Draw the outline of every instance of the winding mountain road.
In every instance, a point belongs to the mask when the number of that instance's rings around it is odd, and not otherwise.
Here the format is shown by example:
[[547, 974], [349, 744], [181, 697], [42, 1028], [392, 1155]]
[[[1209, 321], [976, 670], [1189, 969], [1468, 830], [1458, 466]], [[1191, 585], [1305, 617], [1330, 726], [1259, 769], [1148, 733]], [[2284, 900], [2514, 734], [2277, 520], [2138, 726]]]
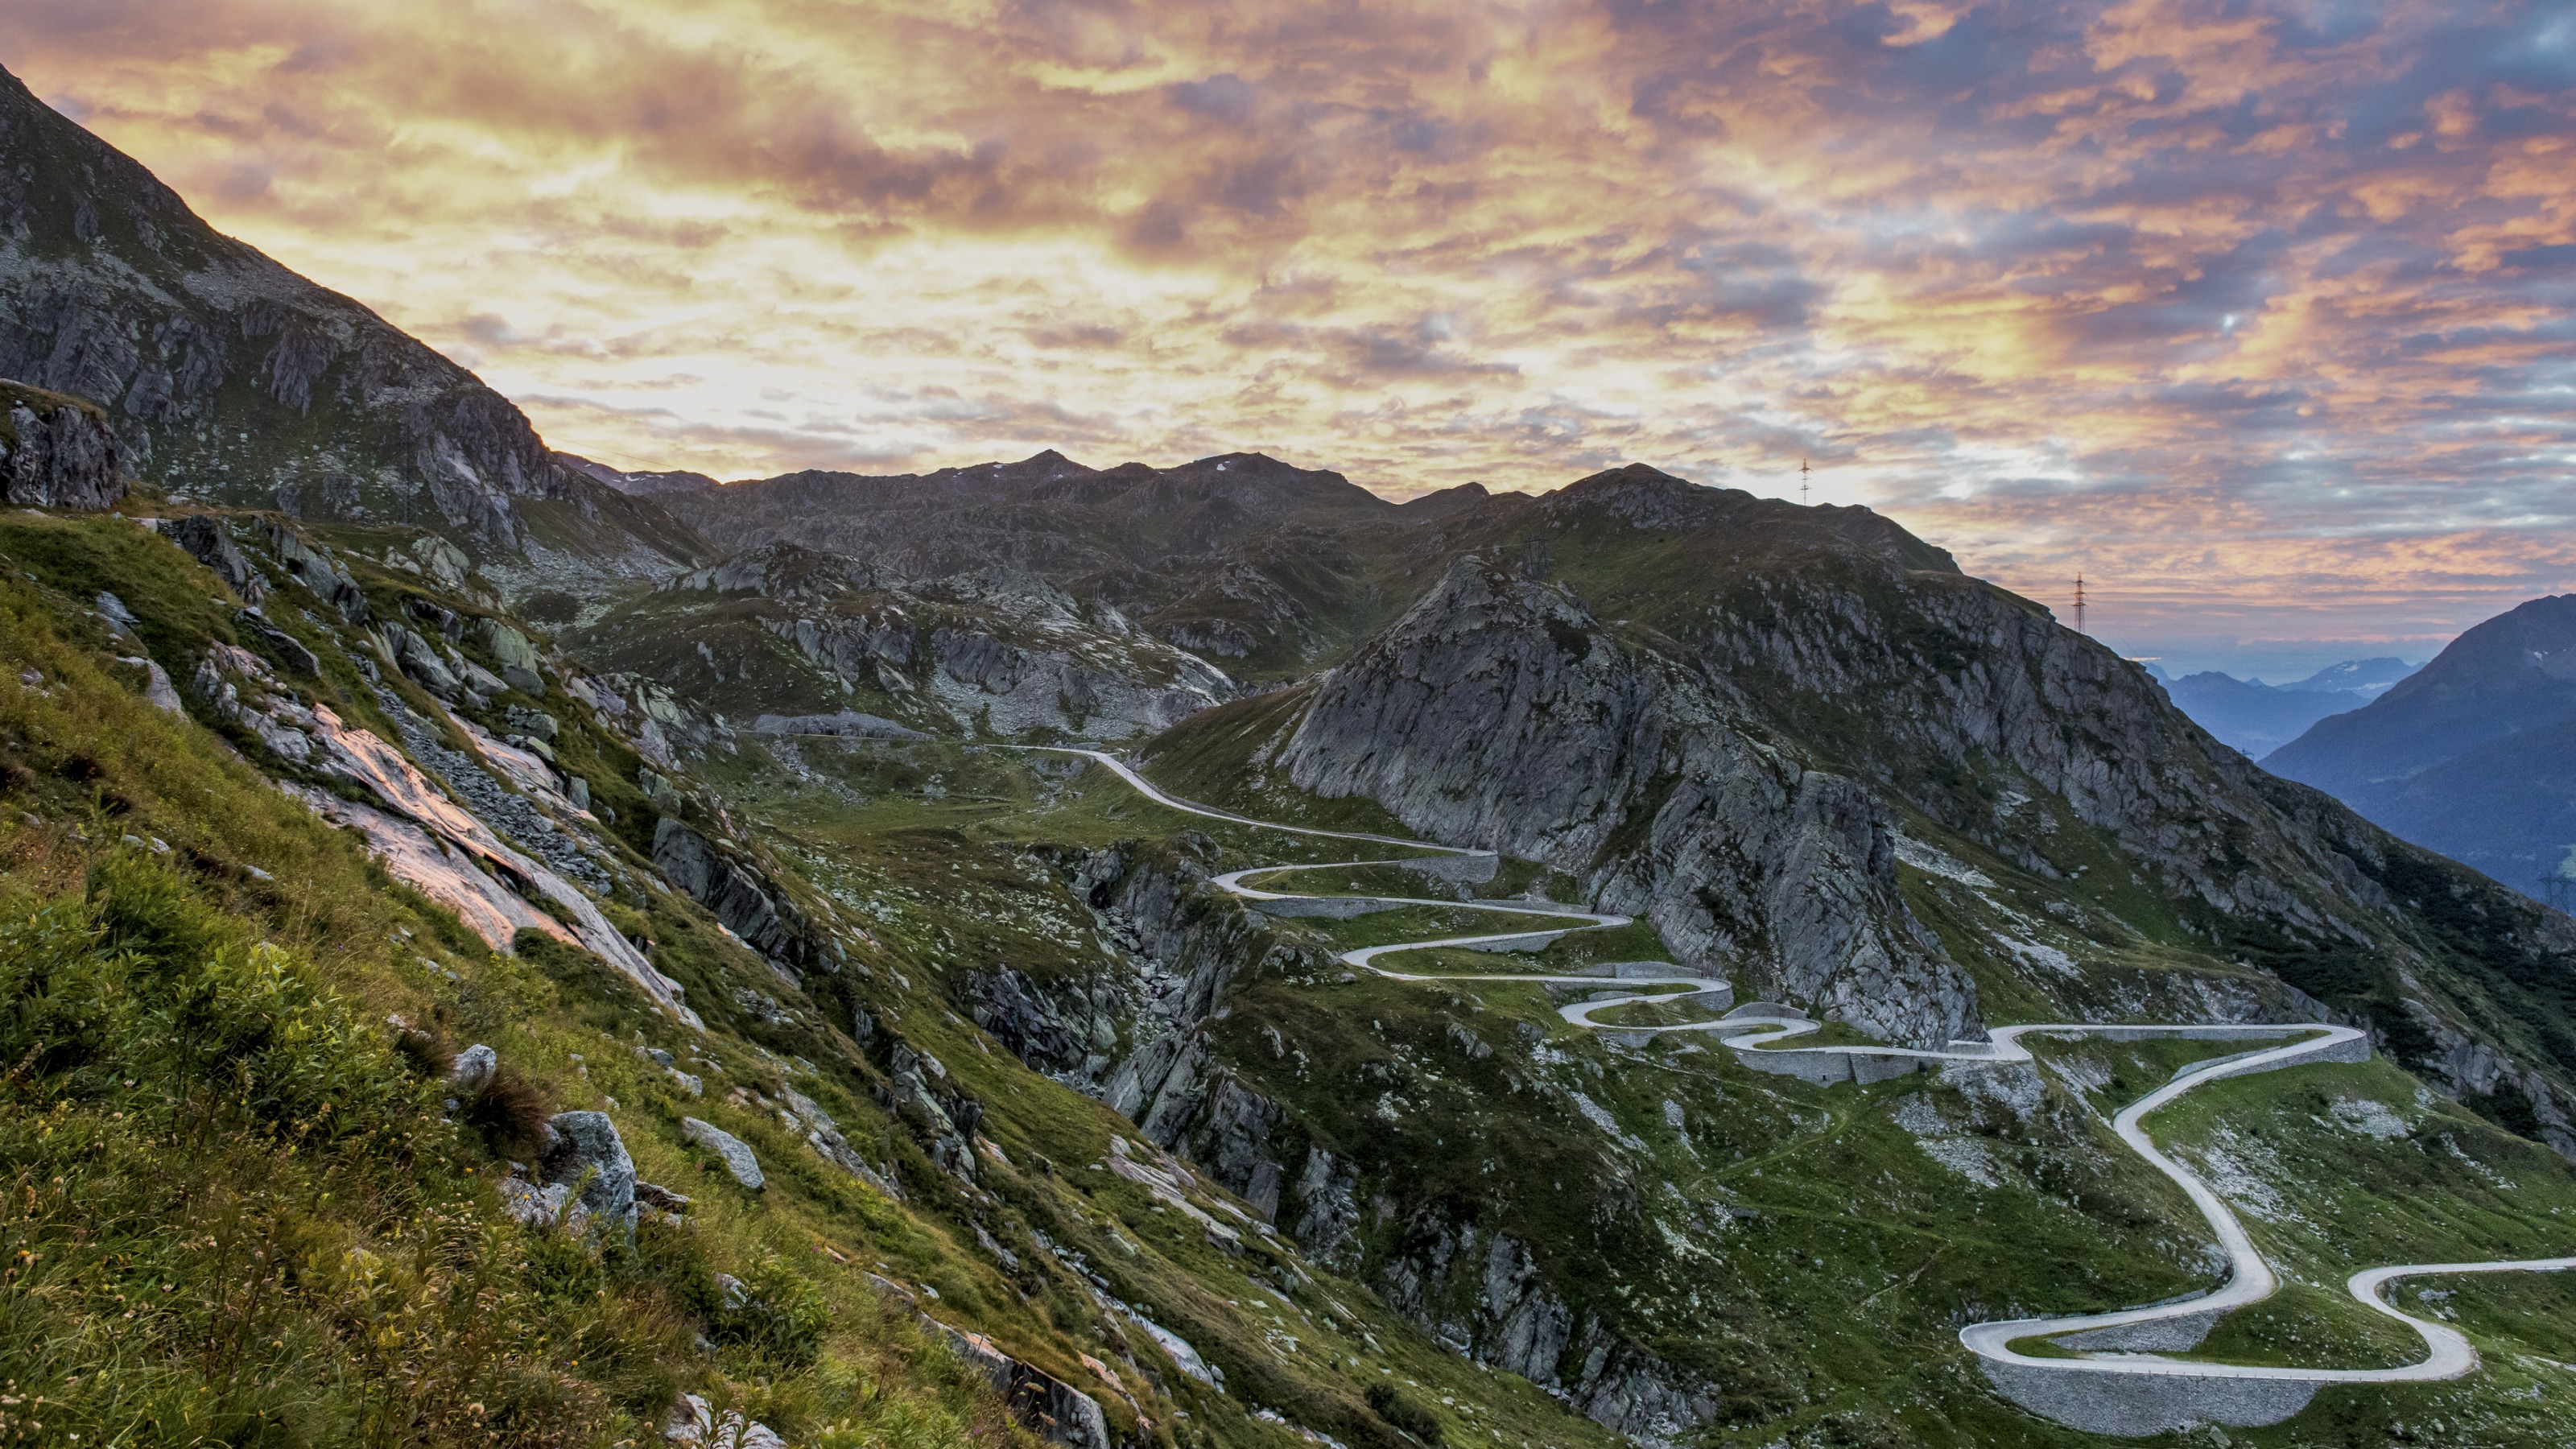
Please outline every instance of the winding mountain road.
[[[2111, 1124], [2122, 1141], [2185, 1192], [2215, 1235], [2230, 1264], [2227, 1283], [2206, 1295], [2112, 1313], [1980, 1323], [1962, 1329], [1958, 1337], [2003, 1394], [2037, 1413], [2093, 1432], [2140, 1437], [2204, 1422], [2247, 1427], [2278, 1423], [2303, 1409], [2320, 1387], [2341, 1384], [2389, 1384], [2456, 1379], [2479, 1367], [2475, 1349], [2458, 1329], [2404, 1313], [2383, 1292], [2399, 1279], [2439, 1275], [2576, 1269], [2576, 1256], [2493, 1262], [2391, 1265], [2354, 1273], [2345, 1285], [2357, 1302], [2414, 1330], [2428, 1350], [2422, 1361], [2390, 1368], [2342, 1369], [2229, 1364], [2168, 1357], [2195, 1346], [2222, 1314], [2272, 1297], [2280, 1281], [2230, 1206], [2193, 1171], [2155, 1146], [2142, 1125], [2146, 1117], [2209, 1082], [2308, 1063], [2368, 1060], [2368, 1038], [2354, 1028], [2321, 1024], [2027, 1024], [1996, 1028], [1987, 1042], [1954, 1041], [1944, 1050], [1859, 1045], [1764, 1049], [1820, 1030], [1816, 1022], [1787, 1008], [1756, 1002], [1711, 1021], [1644, 1027], [1596, 1022], [1594, 1015], [1634, 1003], [1732, 997], [1727, 985], [1704, 976], [1630, 974], [1645, 963], [1625, 963], [1613, 978], [1600, 975], [1405, 973], [1375, 964], [1382, 955], [1440, 948], [1530, 949], [1572, 932], [1625, 926], [1633, 918], [1534, 900], [1477, 901], [1368, 895], [1318, 896], [1260, 889], [1252, 879], [1293, 871], [1403, 864], [1403, 857], [1255, 867], [1217, 876], [1217, 886], [1254, 903], [1308, 902], [1387, 909], [1422, 906], [1541, 918], [1535, 929], [1433, 938], [1343, 951], [1339, 961], [1401, 981], [1489, 981], [1626, 990], [1558, 1008], [1569, 1025], [1636, 1036], [1685, 1032], [1712, 1034], [1750, 1067], [1820, 1080], [1874, 1080], [1930, 1064], [1965, 1067], [2036, 1064], [2024, 1037], [2121, 1039], [2294, 1040], [2196, 1064], [2118, 1113]], [[1170, 809], [1260, 829], [1452, 856], [1492, 856], [1491, 851], [1264, 821], [1170, 796], [1113, 755], [1089, 749], [1051, 748], [1102, 765], [1147, 798]], [[2043, 1339], [2065, 1356], [2036, 1356], [2014, 1345]]]

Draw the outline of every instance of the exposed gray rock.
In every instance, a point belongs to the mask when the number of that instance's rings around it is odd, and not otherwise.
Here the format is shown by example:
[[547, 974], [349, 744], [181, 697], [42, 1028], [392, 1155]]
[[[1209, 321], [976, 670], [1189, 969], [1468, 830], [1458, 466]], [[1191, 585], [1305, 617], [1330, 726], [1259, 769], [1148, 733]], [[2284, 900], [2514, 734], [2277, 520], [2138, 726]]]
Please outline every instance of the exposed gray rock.
[[991, 972], [963, 973], [958, 979], [958, 988], [974, 1021], [1023, 1061], [1044, 1071], [1060, 1072], [1080, 1065], [1088, 1051], [1088, 1031], [1078, 1033], [1065, 1021], [1058, 1007], [1039, 992], [1025, 972], [1000, 966]]
[[572, 1189], [569, 1184], [535, 1185], [513, 1176], [496, 1183], [504, 1212], [516, 1221], [531, 1227], [550, 1226], [564, 1220]]
[[540, 668], [541, 660], [531, 641], [517, 629], [497, 619], [487, 617], [481, 621], [480, 630], [483, 641], [500, 663], [500, 676], [509, 686], [532, 697], [543, 698], [547, 690]]
[[246, 604], [257, 607], [266, 596], [266, 581], [237, 548], [222, 520], [212, 514], [194, 514], [167, 521], [160, 531], [169, 540], [224, 580]]
[[261, 532], [270, 552], [288, 575], [335, 608], [348, 623], [363, 623], [370, 613], [362, 588], [337, 562], [284, 525], [271, 521], [262, 521]]
[[0, 379], [0, 501], [12, 505], [96, 510], [113, 506], [126, 493], [126, 450], [98, 406], [77, 398]]
[[844, 710], [830, 714], [795, 715], [763, 714], [757, 717], [752, 727], [755, 733], [773, 735], [811, 735], [853, 738], [921, 740], [931, 738], [922, 732], [872, 714]]
[[982, 1105], [949, 1084], [946, 1068], [934, 1057], [897, 1040], [889, 1049], [888, 1062], [896, 1106], [911, 1113], [928, 1133], [927, 1153], [938, 1166], [961, 1181], [972, 1182], [976, 1171], [972, 1139], [981, 1121]]
[[388, 655], [401, 669], [433, 694], [452, 699], [464, 690], [464, 682], [426, 635], [387, 620], [381, 627]]
[[714, 1154], [723, 1164], [730, 1175], [744, 1188], [757, 1191], [765, 1188], [765, 1178], [756, 1156], [749, 1146], [712, 1124], [693, 1117], [686, 1117], [680, 1126], [685, 1139]]
[[[320, 678], [321, 666], [318, 656], [293, 635], [266, 618], [258, 607], [243, 609], [234, 616], [236, 624], [266, 648], [270, 655], [288, 668], [308, 677]], [[260, 577], [254, 572], [253, 579]]]
[[900, 1200], [905, 1196], [893, 1178], [869, 1163], [839, 1129], [835, 1120], [818, 1104], [792, 1088], [782, 1088], [784, 1107], [791, 1126], [801, 1133], [817, 1155], [889, 1197]]
[[477, 1091], [491, 1080], [499, 1065], [497, 1053], [490, 1045], [475, 1043], [456, 1055], [448, 1077], [449, 1084], [463, 1092]]
[[548, 1183], [568, 1187], [576, 1194], [575, 1200], [590, 1216], [620, 1228], [631, 1226], [636, 1216], [636, 1169], [610, 1117], [594, 1110], [558, 1113], [548, 1121], [554, 1135], [540, 1166]]
[[1893, 834], [1883, 811], [1859, 782], [1799, 765], [1765, 743], [1726, 687], [1678, 661], [1615, 646], [1581, 602], [1564, 591], [1468, 557], [1389, 630], [1328, 676], [1278, 758], [1295, 784], [1328, 797], [1369, 796], [1426, 836], [1545, 861], [1586, 879], [1599, 906], [1650, 918], [1682, 961], [1715, 977], [1737, 976], [1893, 1041], [1935, 1046], [1977, 1030], [1974, 986], [1906, 907], [1895, 885]]
[[652, 849], [653, 861], [673, 886], [705, 906], [745, 944], [791, 969], [810, 969], [825, 962], [820, 945], [802, 911], [775, 889], [758, 871], [715, 846], [705, 835], [673, 816], [665, 815], [656, 826]]
[[144, 676], [143, 697], [147, 703], [179, 718], [187, 718], [186, 709], [166, 672], [157, 662], [142, 656], [120, 656], [118, 662], [141, 670]]
[[1073, 1449], [1112, 1449], [1113, 1442], [1098, 1402], [1085, 1393], [1000, 1351], [988, 1338], [943, 1323], [924, 1314], [918, 1319], [925, 1331], [947, 1344], [964, 1364], [988, 1380], [1031, 1430], [1050, 1443]]

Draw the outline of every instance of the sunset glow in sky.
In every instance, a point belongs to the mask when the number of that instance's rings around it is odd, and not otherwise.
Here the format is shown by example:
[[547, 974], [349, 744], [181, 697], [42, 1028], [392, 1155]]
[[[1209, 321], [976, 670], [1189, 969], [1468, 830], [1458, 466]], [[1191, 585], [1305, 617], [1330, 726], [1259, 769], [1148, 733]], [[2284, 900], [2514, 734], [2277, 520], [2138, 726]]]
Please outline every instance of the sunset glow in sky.
[[1795, 499], [1800, 457], [1814, 459], [1817, 500], [1877, 506], [2005, 585], [2062, 607], [2080, 566], [2106, 638], [2181, 663], [2316, 657], [2425, 652], [2465, 624], [2576, 583], [2576, 9], [2557, 3], [1716, 4], [1645, 0], [905, 3], [901, 0], [80, 0], [0, 0], [0, 60], [51, 103], [153, 168], [211, 220], [478, 369], [561, 447], [621, 466], [757, 476], [810, 465], [892, 473], [1059, 449], [1094, 465], [1258, 449], [1399, 495], [1466, 481], [1540, 489], [1625, 461]]

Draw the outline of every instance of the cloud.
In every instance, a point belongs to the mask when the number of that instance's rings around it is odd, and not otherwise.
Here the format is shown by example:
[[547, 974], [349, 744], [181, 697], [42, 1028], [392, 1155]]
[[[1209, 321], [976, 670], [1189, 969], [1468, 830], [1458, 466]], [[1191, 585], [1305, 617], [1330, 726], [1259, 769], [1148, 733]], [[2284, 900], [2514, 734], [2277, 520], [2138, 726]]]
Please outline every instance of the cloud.
[[802, 465], [926, 468], [1059, 446], [1159, 460], [1258, 446], [1400, 493], [1465, 481], [1538, 488], [1630, 460], [1795, 498], [1797, 460], [1816, 458], [1818, 500], [1872, 503], [2042, 598], [2080, 566], [2122, 627], [2264, 634], [2241, 618], [2309, 618], [2337, 637], [2438, 633], [2575, 579], [2576, 31], [2549, 0], [2358, 5], [2319, 0], [1727, 6], [1588, 0], [1534, 8], [1493, 0], [1013, 1], [971, 12], [898, 0], [445, 0], [359, 8], [313, 0], [98, 0], [31, 10], [0, 37], [0, 62], [164, 176], [214, 221], [481, 367], [561, 445], [622, 463], [744, 476]]

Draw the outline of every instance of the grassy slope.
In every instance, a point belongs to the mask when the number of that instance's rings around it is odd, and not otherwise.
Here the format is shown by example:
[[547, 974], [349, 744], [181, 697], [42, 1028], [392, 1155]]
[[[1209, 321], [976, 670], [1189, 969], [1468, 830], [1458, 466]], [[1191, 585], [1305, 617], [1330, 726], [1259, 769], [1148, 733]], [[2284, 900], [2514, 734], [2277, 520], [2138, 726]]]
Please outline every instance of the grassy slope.
[[[204, 1111], [165, 1114], [169, 1126], [215, 1121], [229, 1182], [287, 1184], [300, 1164], [315, 1186], [297, 1217], [264, 1195], [245, 1208], [200, 1177], [117, 1164], [122, 1219], [155, 1234], [203, 1209], [312, 1243], [282, 1269], [299, 1282], [338, 1283], [353, 1262], [421, 1260], [368, 1301], [410, 1335], [466, 1293], [477, 1330], [448, 1347], [407, 1337], [428, 1371], [455, 1372], [481, 1414], [437, 1428], [395, 1414], [420, 1393], [384, 1375], [277, 1373], [246, 1413], [278, 1442], [393, 1441], [495, 1431], [531, 1442], [610, 1442], [652, 1427], [678, 1387], [736, 1404], [808, 1443], [842, 1420], [869, 1443], [954, 1443], [1011, 1437], [996, 1404], [914, 1334], [908, 1306], [871, 1288], [869, 1272], [936, 1291], [936, 1311], [1100, 1397], [1118, 1433], [1137, 1432], [1139, 1411], [1081, 1361], [1094, 1352], [1141, 1397], [1151, 1442], [1274, 1445], [1293, 1441], [1249, 1410], [1274, 1404], [1358, 1444], [1395, 1442], [1362, 1404], [1345, 1350], [1370, 1354], [1378, 1374], [1443, 1385], [1528, 1443], [1586, 1443], [1601, 1437], [1524, 1386], [1499, 1385], [1441, 1353], [1351, 1287], [1304, 1275], [1266, 1246], [1232, 1258], [1126, 1181], [1086, 1170], [1128, 1125], [1090, 1100], [1026, 1071], [940, 1005], [940, 967], [978, 948], [935, 926], [916, 935], [890, 900], [863, 948], [874, 1008], [988, 1106], [984, 1133], [1000, 1146], [969, 1189], [930, 1166], [917, 1141], [876, 1106], [879, 1079], [828, 1010], [783, 985], [689, 903], [654, 886], [637, 902], [602, 903], [710, 1017], [706, 1038], [681, 1030], [587, 958], [523, 938], [521, 958], [493, 955], [284, 798], [213, 734], [145, 707], [100, 661], [120, 644], [81, 616], [79, 600], [109, 585], [142, 617], [143, 647], [177, 673], [231, 618], [216, 581], [123, 520], [9, 522], [0, 544], [12, 564], [6, 658], [46, 680], [41, 689], [8, 684], [12, 803], [45, 824], [7, 829], [13, 900], [97, 913], [84, 881], [127, 832], [173, 844], [190, 910], [216, 929], [282, 944], [314, 984], [340, 994], [329, 1018], [414, 1137], [437, 1138], [438, 1158], [294, 1155]], [[456, 1136], [436, 1119], [435, 1091], [403, 1075], [380, 1024], [395, 1011], [459, 1041], [485, 1040], [554, 1107], [608, 1109], [645, 1175], [696, 1196], [685, 1231], [644, 1230], [641, 1254], [597, 1256], [561, 1237], [500, 1226], [481, 1188], [516, 1144]], [[134, 1327], [49, 1276], [44, 1297], [63, 1311], [14, 1345], [0, 1376], [76, 1406], [75, 1387], [144, 1361], [175, 1377], [172, 1402], [195, 1405], [203, 1334]], [[38, 1192], [17, 1232], [34, 1262], [57, 1262], [84, 1286], [100, 1278], [94, 1259], [43, 1244], [87, 1235], [77, 1175], [53, 1152], [90, 1141], [67, 1130], [63, 1090], [51, 1081], [10, 1108], [25, 1133], [7, 1166]], [[890, 1166], [909, 1193], [900, 1204], [823, 1165], [759, 1103], [791, 1085], [832, 1111], [863, 1155]], [[1229, 1369], [1232, 1395], [1202, 1389], [1092, 1298], [1039, 1244], [1038, 1232]], [[784, 1361], [712, 1296], [719, 1270], [830, 1312], [820, 1354]], [[896, 831], [890, 865], [953, 900], [952, 866], [996, 864], [928, 811]], [[762, 1195], [743, 1194], [678, 1139], [682, 1114], [709, 1118], [754, 1146], [771, 1178]], [[273, 1345], [328, 1364], [336, 1334], [377, 1332], [376, 1316], [352, 1327], [344, 1300], [287, 1298]], [[257, 1297], [274, 1253], [255, 1270], [235, 1256], [182, 1260], [192, 1303]], [[107, 1124], [169, 1086], [148, 1068], [68, 1110]], [[639, 1052], [672, 1049], [709, 1087], [694, 1099]], [[290, 588], [269, 610], [329, 642]], [[534, 1375], [539, 1386], [510, 1399], [479, 1376]], [[431, 1273], [470, 1228], [483, 1256]], [[1018, 1253], [1014, 1269], [979, 1245], [978, 1228]], [[1333, 1301], [1343, 1327], [1311, 1328]]]
[[[387, 1014], [490, 1040], [562, 1106], [596, 1106], [599, 1093], [569, 1068], [578, 1049], [615, 1061], [575, 1020], [583, 995], [490, 952], [263, 780], [216, 738], [140, 702], [133, 671], [101, 664], [107, 640], [15, 568], [0, 584], [0, 737], [10, 795], [0, 841], [8, 1074], [0, 1085], [0, 1170], [7, 1175], [4, 1376], [14, 1399], [6, 1429], [24, 1438], [277, 1443], [611, 1443], [655, 1428], [675, 1389], [691, 1387], [823, 1443], [829, 1423], [923, 1445], [1006, 1439], [998, 1409], [847, 1275], [817, 1270], [811, 1248], [736, 1229], [719, 1211], [676, 1233], [647, 1227], [635, 1252], [594, 1256], [561, 1237], [501, 1226], [489, 1188], [500, 1154], [439, 1119], [437, 1093], [388, 1043]], [[806, 1284], [833, 1308], [827, 1355], [803, 1364], [744, 1346], [697, 1353], [718, 1269], [753, 1278], [775, 1252], [774, 1281]], [[156, 644], [172, 640], [212, 579], [167, 557], [116, 583]], [[656, 1143], [621, 1113], [650, 1176]]]
[[1231, 853], [1249, 845], [1254, 832], [1154, 807], [1094, 770], [1073, 778], [1047, 758], [1004, 749], [802, 742], [797, 757], [816, 778], [787, 783], [747, 758], [724, 781], [730, 799], [774, 828], [783, 851], [830, 894], [863, 910], [876, 937], [919, 969], [908, 986], [881, 981], [871, 1009], [896, 1017], [910, 1040], [931, 1050], [988, 1105], [987, 1131], [1026, 1172], [1003, 1194], [1030, 1224], [1107, 1274], [1121, 1296], [1179, 1331], [1224, 1372], [1235, 1398], [1203, 1394], [1193, 1412], [1241, 1424], [1242, 1401], [1272, 1407], [1346, 1441], [1367, 1423], [1357, 1386], [1373, 1379], [1404, 1382], [1425, 1400], [1444, 1399], [1451, 1424], [1517, 1444], [1563, 1445], [1606, 1442], [1608, 1437], [1515, 1378], [1485, 1373], [1440, 1349], [1360, 1286], [1301, 1261], [1294, 1274], [1258, 1250], [1236, 1259], [1209, 1246], [1193, 1226], [1092, 1165], [1106, 1161], [1112, 1134], [1134, 1135], [1134, 1126], [1090, 1099], [1029, 1072], [944, 1004], [961, 971], [1006, 963], [1047, 984], [1098, 972], [1105, 947], [1058, 872], [1032, 852], [1133, 841], [1140, 830], [1171, 836], [1205, 827], [1212, 848]]
[[[1922, 1078], [1825, 1090], [1743, 1073], [1721, 1054], [1670, 1042], [1631, 1052], [1564, 1030], [1536, 987], [1264, 980], [1243, 987], [1219, 1030], [1234, 1066], [1289, 1103], [1318, 1139], [1386, 1163], [1395, 1201], [1450, 1204], [1470, 1220], [1559, 1247], [1558, 1274], [1663, 1330], [1657, 1346], [1729, 1383], [1739, 1432], [1823, 1443], [2076, 1444], [2087, 1438], [2034, 1421], [1994, 1399], [1956, 1348], [1954, 1326], [1970, 1317], [2120, 1307], [2207, 1287], [2205, 1233], [2181, 1196], [2110, 1137], [2107, 1117], [2190, 1061], [2235, 1049], [2222, 1043], [2047, 1046], [2044, 1054], [2077, 1062], [2077, 1086], [2052, 1086], [2040, 1116], [2021, 1121], [1978, 1095]], [[2261, 1362], [2293, 1348], [2382, 1362], [2405, 1341], [2339, 1295], [2341, 1274], [2370, 1261], [2555, 1253], [2547, 1219], [2534, 1212], [2448, 1232], [2446, 1199], [2434, 1194], [2405, 1213], [2424, 1235], [2327, 1272], [2266, 1233], [2296, 1282], [2290, 1292], [2226, 1325], [2212, 1347]], [[1908, 886], [2070, 950], [2092, 981], [2023, 992], [2028, 1018], [2061, 1014], [2071, 1000], [2171, 999], [2170, 979], [2260, 984], [2259, 977], [2166, 945], [2075, 889], [2073, 917], [2040, 913], [2037, 884], [1983, 860], [2003, 879], [1978, 894], [1908, 870]], [[2485, 1376], [2429, 1395], [2346, 1393], [2259, 1442], [2376, 1443], [2438, 1399], [2461, 1442], [2516, 1444], [2564, 1400], [2532, 1400], [2528, 1373]], [[2282, 1177], [2291, 1194], [2330, 1198], [2343, 1182], [2352, 1132], [2311, 1119], [2276, 1127]], [[2515, 1324], [2527, 1343], [2562, 1342], [2571, 1328], [2556, 1284], [2468, 1284], [2460, 1310]], [[2454, 1128], [2475, 1128], [2511, 1190], [2554, 1205], [2568, 1169], [2552, 1155], [2444, 1106]], [[2246, 1110], [2260, 1093], [2326, 1090], [2346, 1072], [2420, 1091], [2392, 1065], [2313, 1069], [2212, 1088], [2187, 1109], [2208, 1118]], [[1916, 1094], [1942, 1106], [1997, 1180], [1987, 1187], [1938, 1164], [1891, 1115]], [[1698, 1251], [1603, 1229], [1603, 1184], [1630, 1185]], [[1572, 1081], [1618, 1122], [1628, 1141], [1613, 1144], [1542, 1083]], [[1212, 870], [1294, 857], [1291, 837], [1229, 841]], [[1281, 926], [1319, 942], [1378, 937], [1391, 916]], [[1460, 970], [1525, 970], [1547, 958], [1455, 953]], [[1644, 941], [1584, 952], [1577, 935], [1549, 957], [1652, 957]], [[2390, 1186], [2348, 1209], [2363, 1218], [2395, 1201]], [[1494, 1048], [1489, 1060], [1464, 1051], [1453, 1027]], [[2029, 967], [1988, 961], [1993, 977], [2029, 980]], [[1290, 1046], [1292, 1060], [1272, 1065], [1271, 1030]], [[1671, 1130], [1663, 1103], [1678, 1105], [1687, 1128]], [[1714, 1244], [1699, 1231], [1721, 1203]], [[2177, 1108], [2158, 1130], [2189, 1125]]]

